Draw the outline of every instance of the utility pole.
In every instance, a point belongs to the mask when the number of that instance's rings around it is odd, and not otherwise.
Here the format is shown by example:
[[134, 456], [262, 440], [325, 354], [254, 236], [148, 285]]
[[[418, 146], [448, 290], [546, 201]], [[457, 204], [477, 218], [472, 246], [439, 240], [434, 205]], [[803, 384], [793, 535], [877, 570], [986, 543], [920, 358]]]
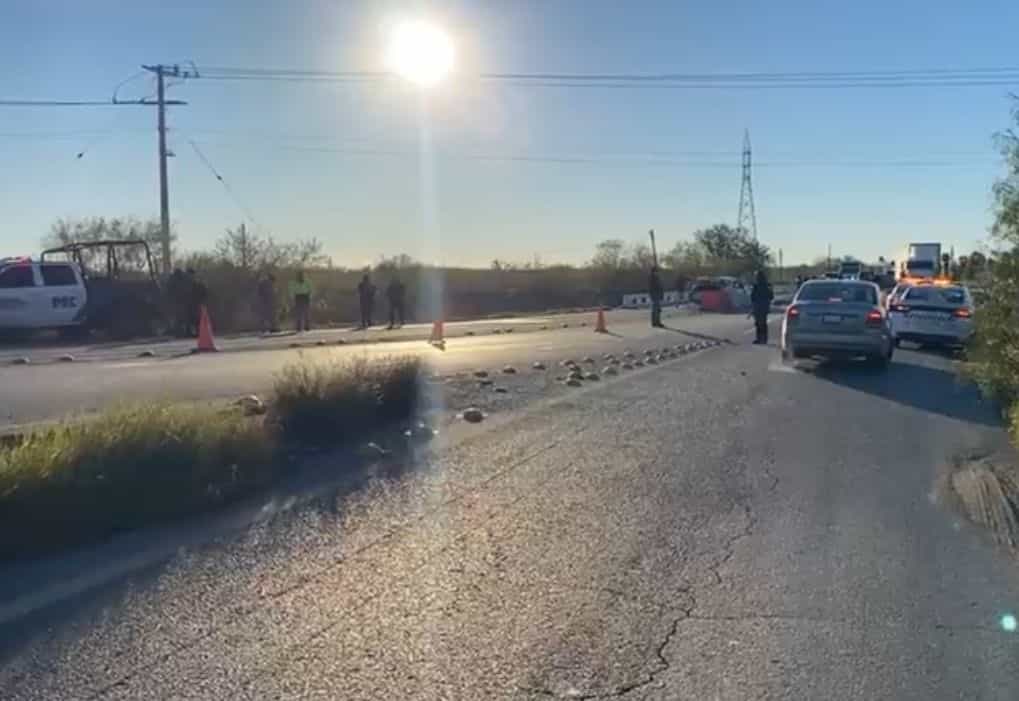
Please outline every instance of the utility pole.
[[779, 247], [778, 253], [778, 257], [779, 271], [778, 269], [779, 277], [780, 282], [784, 280], [783, 269], [783, 249]]
[[155, 74], [157, 83], [157, 108], [160, 193], [160, 210], [162, 261], [162, 273], [167, 276], [172, 268], [167, 162], [168, 152], [166, 144], [166, 105], [186, 104], [178, 101], [167, 101], [165, 97], [165, 78], [170, 77], [184, 79], [198, 77], [197, 70], [181, 70], [179, 65], [170, 66], [157, 64], [155, 65], [142, 65], [143, 69]]
[[745, 130], [742, 158], [742, 176], [737, 225], [737, 229], [752, 235], [754, 242], [758, 239], [757, 225], [752, 185], [752, 154], [749, 131]]
[[827, 257], [826, 272], [831, 272], [832, 261], [831, 260], [831, 244], [829, 243], [827, 247]]

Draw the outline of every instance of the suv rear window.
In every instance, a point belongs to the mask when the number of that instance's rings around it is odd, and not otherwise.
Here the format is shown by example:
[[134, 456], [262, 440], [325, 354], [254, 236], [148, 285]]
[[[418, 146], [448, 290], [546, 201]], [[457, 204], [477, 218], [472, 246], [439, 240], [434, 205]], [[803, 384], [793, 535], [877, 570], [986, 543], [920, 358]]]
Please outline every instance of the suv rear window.
[[840, 282], [816, 282], [802, 285], [796, 301], [829, 301], [834, 300], [863, 303], [876, 304], [876, 296], [874, 288], [869, 285], [838, 283]]
[[35, 283], [31, 265], [17, 265], [0, 270], [0, 288], [16, 288], [33, 287]]
[[41, 272], [43, 280], [43, 284], [47, 286], [73, 286], [77, 285], [77, 279], [73, 269], [70, 265], [64, 264], [45, 264], [41, 266]]

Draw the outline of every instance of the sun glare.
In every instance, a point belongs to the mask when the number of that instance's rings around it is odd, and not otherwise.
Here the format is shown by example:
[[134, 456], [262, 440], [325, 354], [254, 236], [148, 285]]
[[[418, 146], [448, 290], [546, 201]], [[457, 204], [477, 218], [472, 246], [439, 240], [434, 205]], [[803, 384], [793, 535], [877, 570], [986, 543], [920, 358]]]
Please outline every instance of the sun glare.
[[439, 27], [426, 21], [415, 20], [401, 22], [394, 27], [390, 36], [386, 54], [386, 66], [396, 74], [422, 87], [431, 87], [443, 80], [453, 69], [455, 54], [454, 46], [448, 34]]

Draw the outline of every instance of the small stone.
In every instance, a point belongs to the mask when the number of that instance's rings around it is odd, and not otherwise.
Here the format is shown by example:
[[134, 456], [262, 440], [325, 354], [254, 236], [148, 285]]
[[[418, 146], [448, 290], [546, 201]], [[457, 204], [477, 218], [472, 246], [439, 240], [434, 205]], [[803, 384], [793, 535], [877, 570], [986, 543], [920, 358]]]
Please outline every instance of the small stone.
[[464, 420], [471, 423], [480, 423], [485, 417], [485, 416], [481, 409], [475, 407], [471, 407], [464, 410], [461, 415]]
[[658, 365], [658, 361], [655, 357], [651, 356], [650, 356], [645, 359], [646, 364], [651, 365]]
[[432, 439], [439, 433], [425, 422], [419, 422], [404, 431], [404, 436], [410, 439], [423, 441]]
[[72, 354], [63, 354], [57, 359], [61, 362], [74, 362], [75, 358]]
[[548, 330], [548, 325], [542, 325], [540, 328], [540, 330]]
[[646, 349], [643, 353], [645, 357], [650, 357], [654, 355], [654, 351], [650, 349]]
[[587, 326], [587, 322], [582, 322], [578, 325], [581, 327], [585, 327]]
[[260, 415], [266, 413], [267, 408], [264, 402], [256, 395], [251, 394], [240, 398], [234, 403], [241, 408], [244, 415], [249, 416]]
[[493, 334], [500, 335], [502, 334], [502, 330], [500, 329], [494, 329], [492, 332]]
[[505, 387], [499, 386], [494, 388], [494, 393], [504, 394], [508, 393], [508, 389]]
[[492, 379], [488, 378], [483, 378], [479, 380], [479, 386], [482, 387], [492, 386], [494, 383]]
[[560, 364], [563, 367], [574, 367], [578, 364], [577, 363], [571, 359], [568, 359], [561, 361]]
[[323, 339], [321, 339], [316, 342], [317, 347], [318, 346], [325, 346], [327, 342]]
[[645, 362], [642, 360], [638, 359], [634, 361], [633, 365], [636, 367], [641, 367], [645, 366]]
[[583, 378], [590, 381], [599, 381], [600, 377], [598, 373], [592, 372], [588, 372]]
[[578, 379], [573, 378], [567, 379], [565, 383], [567, 386], [574, 387], [578, 387], [582, 386], [582, 382]]
[[16, 365], [26, 365], [30, 364], [30, 359], [27, 357], [17, 357], [10, 360], [11, 364]]
[[583, 358], [581, 362], [587, 364], [594, 364], [594, 361], [595, 362], [593, 358], [589, 356], [587, 356]]
[[516, 368], [508, 365], [503, 368], [502, 372], [505, 374], [516, 374]]
[[475, 334], [475, 332], [470, 330], [465, 332], [465, 336], [474, 336]]
[[347, 342], [343, 339], [339, 339], [336, 341], [336, 345], [345, 345], [346, 343]]
[[535, 361], [532, 365], [532, 369], [542, 371], [542, 370], [546, 370], [546, 366], [543, 362], [539, 361]]
[[567, 323], [563, 323], [561, 326], [561, 328], [569, 328], [569, 324]]
[[290, 348], [298, 348], [300, 347], [300, 343], [295, 342], [291, 342], [289, 345]]
[[628, 362], [624, 362], [620, 367], [624, 370], [630, 370], [634, 369], [634, 365], [632, 363]]
[[609, 364], [617, 366], [621, 364], [621, 360], [620, 360], [616, 358], [613, 358], [609, 359]]
[[513, 333], [515, 329], [511, 327], [509, 328], [504, 329], [504, 333], [510, 334], [508, 333]]
[[487, 371], [483, 370], [477, 370], [473, 373], [475, 377], [480, 378], [486, 378], [490, 375]]
[[569, 379], [584, 380], [584, 374], [579, 369], [575, 369], [569, 373], [568, 378]]
[[137, 357], [142, 358], [148, 358], [155, 357], [155, 352], [151, 350], [144, 350], [139, 353]]
[[619, 374], [619, 370], [614, 366], [610, 365], [602, 370], [602, 374], [608, 376], [615, 376]]

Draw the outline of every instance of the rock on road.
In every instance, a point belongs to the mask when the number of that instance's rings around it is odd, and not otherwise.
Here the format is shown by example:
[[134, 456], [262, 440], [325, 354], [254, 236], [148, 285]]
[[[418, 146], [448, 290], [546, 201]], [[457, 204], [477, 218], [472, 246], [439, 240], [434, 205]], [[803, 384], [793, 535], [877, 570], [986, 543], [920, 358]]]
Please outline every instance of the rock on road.
[[1016, 566], [936, 499], [935, 482], [950, 456], [1001, 442], [994, 411], [956, 382], [945, 358], [903, 351], [886, 374], [858, 367], [784, 368], [774, 348], [718, 347], [527, 408], [478, 426], [461, 426], [403, 468], [357, 492], [323, 497], [232, 538], [181, 551], [166, 561], [33, 615], [3, 622], [0, 683], [3, 699], [532, 699], [565, 698], [678, 699], [1019, 699], [1019, 637], [1000, 628], [1000, 617], [1019, 606]]

